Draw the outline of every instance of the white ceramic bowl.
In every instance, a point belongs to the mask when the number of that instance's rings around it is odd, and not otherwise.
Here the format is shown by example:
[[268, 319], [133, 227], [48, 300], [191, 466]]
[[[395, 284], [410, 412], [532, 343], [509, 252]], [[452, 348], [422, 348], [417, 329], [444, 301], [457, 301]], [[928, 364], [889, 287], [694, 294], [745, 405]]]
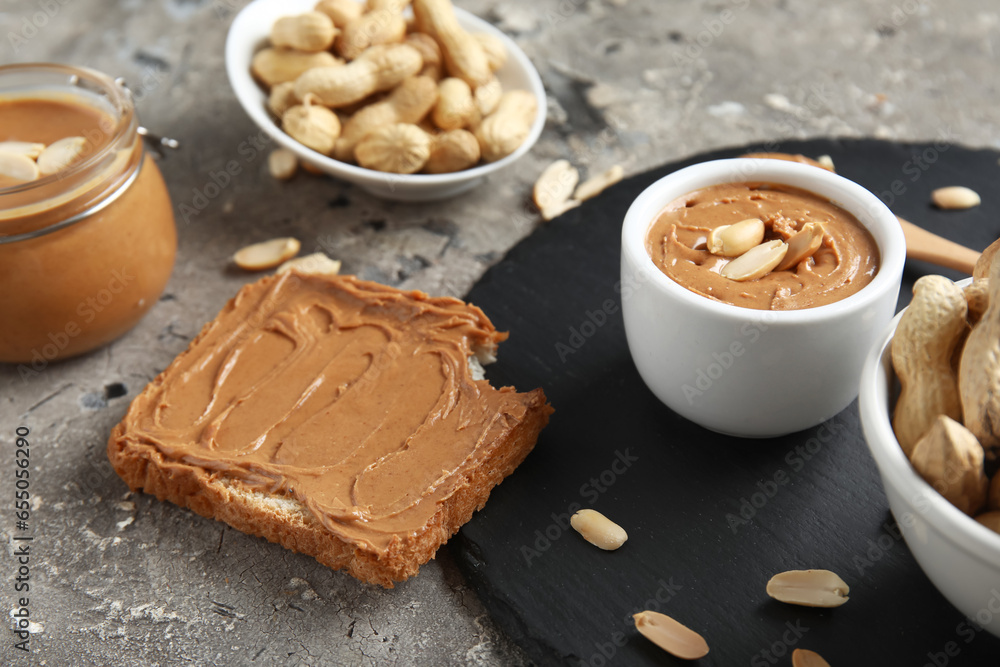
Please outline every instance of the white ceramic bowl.
[[[703, 163], [674, 172], [651, 185], [633, 203], [625, 217], [622, 233], [621, 284], [623, 316], [630, 352], [644, 382], [663, 403], [681, 415], [713, 431], [745, 437], [772, 437], [808, 428], [835, 416], [857, 396], [858, 381], [865, 356], [894, 314], [905, 256], [905, 241], [896, 218], [879, 199], [858, 184], [819, 168], [787, 161], [767, 159], [733, 159]], [[645, 250], [645, 237], [650, 226], [668, 203], [702, 187], [731, 182], [768, 182], [802, 188], [834, 202], [857, 217], [871, 233], [880, 250], [881, 264], [872, 282], [858, 292], [838, 302], [814, 308], [789, 311], [757, 311], [714, 301], [685, 289], [660, 271]]]
[[514, 153], [500, 160], [455, 173], [428, 175], [401, 175], [378, 172], [335, 160], [304, 146], [287, 135], [279, 128], [266, 108], [266, 94], [255, 81], [250, 72], [252, 55], [266, 45], [271, 26], [279, 17], [310, 11], [316, 5], [315, 0], [254, 0], [237, 15], [229, 31], [225, 48], [226, 68], [230, 83], [241, 105], [253, 121], [280, 145], [294, 152], [300, 159], [339, 179], [351, 182], [380, 197], [403, 201], [423, 201], [452, 197], [475, 187], [489, 175], [511, 165], [527, 152], [540, 136], [546, 118], [546, 100], [544, 88], [537, 71], [522, 50], [506, 35], [488, 23], [459, 8], [454, 9], [459, 22], [467, 31], [491, 33], [500, 38], [507, 47], [508, 61], [496, 74], [505, 90], [521, 89], [531, 91], [538, 101], [538, 112], [527, 139]]
[[891, 510], [915, 559], [938, 590], [968, 618], [1000, 637], [1000, 535], [984, 527], [949, 503], [917, 474], [902, 451], [893, 433], [890, 418], [890, 399], [893, 375], [889, 345], [898, 323], [898, 316], [881, 335], [866, 359], [860, 381], [859, 408], [864, 435], [878, 468]]

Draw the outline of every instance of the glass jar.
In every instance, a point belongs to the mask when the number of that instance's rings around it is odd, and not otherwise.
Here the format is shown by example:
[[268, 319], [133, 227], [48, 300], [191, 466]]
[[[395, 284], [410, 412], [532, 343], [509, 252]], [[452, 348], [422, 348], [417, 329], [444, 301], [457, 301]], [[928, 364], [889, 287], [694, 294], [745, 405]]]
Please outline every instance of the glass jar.
[[[108, 343], [132, 328], [158, 299], [170, 277], [176, 253], [176, 229], [169, 195], [157, 165], [145, 152], [131, 95], [123, 85], [96, 71], [54, 64], [20, 64], [0, 67], [0, 141], [19, 140], [48, 143], [68, 134], [84, 136], [88, 143], [84, 157], [62, 171], [30, 181], [0, 188], [0, 362], [18, 362], [23, 370], [40, 371], [53, 360], [80, 354]], [[100, 121], [82, 129], [72, 111], [91, 115]]]

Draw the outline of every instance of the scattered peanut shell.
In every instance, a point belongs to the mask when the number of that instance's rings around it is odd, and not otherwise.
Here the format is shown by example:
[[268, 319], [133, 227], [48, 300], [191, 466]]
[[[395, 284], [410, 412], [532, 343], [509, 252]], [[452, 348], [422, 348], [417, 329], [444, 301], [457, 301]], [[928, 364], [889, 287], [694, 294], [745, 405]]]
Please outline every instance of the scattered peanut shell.
[[946, 209], [965, 209], [977, 206], [981, 203], [981, 198], [975, 191], [963, 186], [951, 186], [937, 189], [932, 192], [932, 201], [937, 208]]
[[765, 225], [759, 218], [750, 218], [730, 225], [725, 225], [712, 229], [708, 237], [707, 243], [708, 249], [712, 254], [727, 257], [737, 257], [762, 243], [765, 233]]
[[744, 253], [721, 268], [720, 273], [723, 277], [736, 281], [745, 281], [754, 280], [768, 274], [781, 262], [788, 250], [788, 245], [780, 240], [772, 240], [760, 244]]
[[45, 144], [41, 143], [18, 141], [0, 141], [0, 152], [20, 154], [25, 156], [33, 160], [37, 159], [45, 148]]
[[615, 550], [621, 547], [629, 537], [625, 530], [602, 514], [592, 509], [580, 509], [571, 518], [571, 526], [588, 542], [604, 550]]
[[242, 269], [250, 271], [260, 271], [277, 267], [297, 254], [301, 245], [297, 239], [288, 237], [286, 238], [278, 238], [244, 247], [235, 253], [233, 257], [234, 263]]
[[23, 154], [0, 151], [0, 175], [20, 181], [31, 181], [40, 177], [40, 171], [35, 161]]
[[835, 172], [835, 167], [834, 162], [831, 156], [827, 155], [821, 155], [816, 158], [816, 162], [825, 169], [832, 172]]
[[829, 608], [838, 607], [848, 600], [849, 587], [838, 575], [828, 570], [795, 570], [783, 572], [772, 577], [766, 587], [767, 595], [779, 601], [804, 606]]
[[533, 200], [540, 210], [544, 210], [565, 202], [570, 199], [579, 180], [579, 173], [576, 168], [572, 166], [568, 160], [561, 159], [555, 161], [545, 168], [533, 187]]
[[297, 172], [298, 162], [296, 155], [290, 150], [284, 148], [280, 148], [271, 152], [268, 157], [268, 168], [271, 176], [279, 180], [288, 180]]
[[812, 256], [822, 245], [825, 231], [821, 223], [815, 222], [809, 222], [787, 240], [788, 250], [781, 262], [774, 269], [778, 271], [787, 270], [797, 266], [802, 261]]
[[798, 648], [793, 651], [792, 656], [792, 663], [793, 667], [830, 667], [829, 663], [817, 653], [810, 650]]
[[280, 274], [288, 271], [294, 269], [301, 273], [321, 275], [337, 275], [341, 267], [341, 261], [331, 259], [322, 252], [319, 252], [289, 260], [278, 267], [276, 273]]
[[75, 136], [61, 139], [47, 146], [37, 158], [38, 168], [42, 176], [53, 174], [66, 168], [86, 155], [88, 151], [88, 141], [83, 137]]
[[644, 636], [665, 651], [681, 659], [690, 660], [700, 659], [709, 653], [709, 648], [704, 638], [700, 635], [667, 615], [653, 611], [643, 611], [632, 616], [638, 631]]
[[573, 194], [573, 199], [583, 201], [595, 197], [609, 187], [621, 181], [624, 175], [624, 170], [622, 166], [615, 165], [604, 172], [588, 179], [583, 182], [578, 186]]

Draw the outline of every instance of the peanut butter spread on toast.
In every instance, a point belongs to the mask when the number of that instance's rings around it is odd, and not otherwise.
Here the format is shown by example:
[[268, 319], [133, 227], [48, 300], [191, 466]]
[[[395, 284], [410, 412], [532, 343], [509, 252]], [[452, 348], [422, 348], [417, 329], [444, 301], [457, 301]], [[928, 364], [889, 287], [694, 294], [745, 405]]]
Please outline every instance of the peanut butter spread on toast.
[[472, 376], [469, 356], [488, 354], [505, 338], [479, 309], [452, 297], [432, 298], [420, 292], [405, 292], [348, 276], [314, 276], [291, 271], [246, 285], [178, 358], [135, 399], [108, 447], [139, 447], [165, 467], [193, 471], [205, 478], [233, 479], [253, 490], [295, 498], [339, 538], [366, 549], [384, 553], [397, 538], [424, 529], [443, 502], [466, 483], [467, 476], [530, 411], [546, 404], [542, 390], [519, 394], [511, 387], [496, 389]]

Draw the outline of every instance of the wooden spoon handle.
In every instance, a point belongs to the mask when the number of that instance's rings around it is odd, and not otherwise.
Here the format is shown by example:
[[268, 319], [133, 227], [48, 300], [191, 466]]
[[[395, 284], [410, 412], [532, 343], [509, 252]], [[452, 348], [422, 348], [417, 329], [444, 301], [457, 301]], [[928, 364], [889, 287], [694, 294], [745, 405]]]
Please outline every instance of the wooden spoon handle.
[[975, 264], [981, 253], [946, 239], [923, 229], [897, 216], [904, 233], [907, 250], [907, 257], [960, 271], [972, 275]]

